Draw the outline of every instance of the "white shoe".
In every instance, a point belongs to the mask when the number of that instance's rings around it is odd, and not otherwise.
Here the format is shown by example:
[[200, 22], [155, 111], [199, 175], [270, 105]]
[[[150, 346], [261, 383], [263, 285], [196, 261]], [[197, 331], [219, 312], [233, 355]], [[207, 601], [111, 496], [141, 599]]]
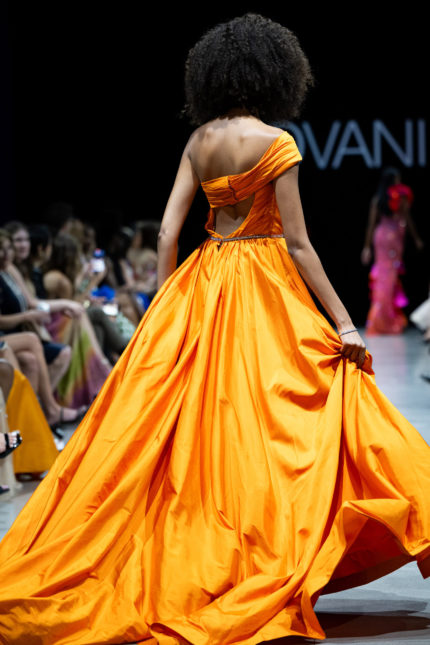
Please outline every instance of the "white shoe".
[[65, 445], [65, 441], [55, 436], [54, 437], [54, 442], [57, 448], [57, 450], [61, 452], [64, 449]]

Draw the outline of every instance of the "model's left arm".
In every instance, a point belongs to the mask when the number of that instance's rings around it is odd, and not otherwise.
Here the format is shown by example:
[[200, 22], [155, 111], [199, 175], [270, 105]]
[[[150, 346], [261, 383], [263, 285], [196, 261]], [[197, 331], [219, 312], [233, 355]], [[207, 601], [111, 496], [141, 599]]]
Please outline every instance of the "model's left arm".
[[178, 238], [200, 183], [199, 179], [192, 166], [189, 154], [190, 141], [184, 150], [173, 187], [161, 222], [157, 246], [158, 254], [157, 277], [157, 285], [159, 289], [165, 281], [176, 269], [177, 261]]
[[330, 282], [324, 270], [320, 260], [309, 240], [305, 223], [298, 186], [298, 165], [296, 164], [274, 180], [274, 184], [276, 197], [289, 253], [300, 274], [308, 286], [317, 297], [329, 315], [336, 324], [342, 345], [341, 352], [345, 357], [357, 363], [358, 367], [362, 367], [366, 354], [365, 345], [353, 324], [348, 312]]

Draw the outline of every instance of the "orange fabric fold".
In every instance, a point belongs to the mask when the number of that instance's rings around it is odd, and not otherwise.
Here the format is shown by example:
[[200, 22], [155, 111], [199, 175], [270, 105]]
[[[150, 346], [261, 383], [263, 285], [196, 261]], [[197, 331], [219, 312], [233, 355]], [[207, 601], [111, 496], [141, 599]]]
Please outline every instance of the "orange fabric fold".
[[[290, 635], [325, 638], [313, 608], [320, 593], [361, 583], [416, 559], [424, 576], [429, 574], [430, 534], [430, 447], [376, 386], [369, 353], [362, 369], [341, 356], [339, 337], [317, 309], [288, 252], [284, 238], [259, 238], [220, 245], [208, 238], [162, 285], [123, 355], [83, 421], [0, 545], [0, 640], [1, 644], [85, 645], [130, 643], [171, 645], [186, 641], [199, 645], [253, 644]], [[247, 189], [255, 192], [254, 207], [240, 228], [245, 236], [281, 226], [270, 179], [292, 163], [290, 136], [285, 134], [268, 150], [262, 163], [267, 181], [261, 186], [259, 169]]]

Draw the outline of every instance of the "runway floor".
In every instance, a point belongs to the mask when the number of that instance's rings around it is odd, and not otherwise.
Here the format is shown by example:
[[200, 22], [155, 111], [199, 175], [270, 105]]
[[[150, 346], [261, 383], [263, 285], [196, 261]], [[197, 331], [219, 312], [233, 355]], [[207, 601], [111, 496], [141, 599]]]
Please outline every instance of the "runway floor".
[[[364, 586], [321, 597], [316, 606], [318, 617], [327, 635], [325, 645], [364, 645], [372, 643], [383, 643], [391, 645], [430, 645], [430, 579], [423, 580], [414, 562], [391, 574]], [[420, 378], [423, 372], [430, 374], [430, 350], [422, 343], [421, 334], [413, 328], [401, 336], [370, 337], [365, 340], [373, 357], [377, 383], [379, 387], [430, 444], [430, 383]], [[9, 501], [0, 501], [0, 538], [3, 536], [35, 488], [36, 483], [25, 483], [22, 491]], [[310, 639], [285, 638], [270, 642], [277, 645], [290, 645], [321, 642]]]

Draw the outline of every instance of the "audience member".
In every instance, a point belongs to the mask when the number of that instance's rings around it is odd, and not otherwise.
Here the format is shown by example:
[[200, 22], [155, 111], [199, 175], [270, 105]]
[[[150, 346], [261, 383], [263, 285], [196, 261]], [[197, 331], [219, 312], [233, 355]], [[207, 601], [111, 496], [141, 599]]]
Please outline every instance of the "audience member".
[[136, 285], [137, 290], [148, 295], [150, 301], [154, 295], [157, 289], [157, 239], [160, 223], [156, 222], [139, 221], [134, 224], [134, 235], [129, 249], [127, 253], [127, 258], [133, 270], [133, 275]]
[[26, 261], [27, 266], [28, 278], [26, 282], [28, 287], [39, 300], [46, 300], [46, 292], [43, 283], [43, 270], [51, 256], [52, 250], [52, 238], [51, 233], [48, 227], [44, 225], [34, 225], [29, 227], [30, 245], [30, 254]]
[[58, 344], [71, 346], [71, 360], [70, 365], [58, 383], [56, 390], [58, 399], [62, 405], [74, 408], [90, 405], [110, 372], [110, 366], [100, 348], [82, 304], [69, 299], [60, 298], [41, 301], [34, 297], [29, 290], [17, 268], [10, 263], [7, 267], [8, 273], [14, 272], [14, 279], [19, 288], [21, 303], [28, 307], [43, 306], [47, 319], [45, 323], [47, 329], [54, 341]]
[[84, 223], [84, 231], [82, 247], [82, 251], [83, 255], [88, 263], [92, 259], [94, 252], [97, 247], [96, 230], [92, 225], [88, 223]]
[[1, 334], [0, 341], [3, 347], [2, 354], [16, 369], [22, 371], [28, 379], [42, 406], [49, 424], [53, 429], [65, 423], [72, 423], [78, 421], [86, 410], [85, 406], [78, 409], [63, 407], [55, 400], [41, 343], [37, 335], [29, 332], [23, 332], [12, 334]]
[[30, 330], [37, 334], [41, 340], [46, 361], [49, 366], [49, 374], [54, 388], [69, 367], [71, 356], [71, 349], [63, 344], [53, 342], [44, 324], [49, 320], [49, 312], [56, 309], [65, 311], [71, 315], [79, 315], [79, 310], [75, 303], [70, 303], [63, 300], [54, 308], [48, 303], [27, 296], [27, 289], [22, 276], [13, 264], [14, 252], [9, 234], [0, 228], [0, 330], [6, 330], [11, 333]]
[[[79, 421], [111, 370], [106, 355], [113, 362], [125, 347], [156, 290], [157, 247], [156, 242], [159, 224], [155, 222], [137, 222], [134, 231], [123, 226], [104, 230], [108, 240], [105, 271], [95, 271], [94, 253], [97, 247], [96, 233], [93, 226], [78, 219], [71, 204], [59, 202], [50, 205], [45, 214], [45, 224], [28, 226], [18, 221], [8, 222], [0, 232], [0, 480], [0, 494], [12, 492], [22, 485], [15, 480], [40, 479], [52, 465], [62, 445], [52, 434], [60, 424]], [[118, 316], [106, 311], [106, 300], [93, 295], [103, 282], [106, 291], [113, 287], [119, 307]], [[1, 459], [4, 453], [13, 451], [22, 440], [22, 446], [8, 459]], [[8, 419], [13, 428], [20, 427], [20, 433], [16, 434], [6, 431]]]
[[134, 235], [133, 230], [127, 227], [123, 227], [113, 234], [108, 245], [106, 262], [108, 269], [105, 283], [115, 289], [120, 307], [124, 314], [137, 326], [150, 301], [147, 295], [140, 290], [141, 285], [135, 280], [133, 267], [127, 257]]
[[[44, 278], [44, 285], [48, 295], [53, 298], [64, 295], [68, 298], [92, 301], [91, 291], [99, 284], [102, 274], [93, 271], [91, 262], [87, 264], [88, 268], [85, 274], [86, 280], [84, 288], [76, 289], [77, 278], [79, 274], [80, 256], [78, 244], [75, 238], [70, 235], [59, 233], [53, 241], [51, 257], [47, 265], [47, 269]], [[124, 337], [117, 328], [115, 324], [108, 316], [100, 306], [93, 302], [87, 310], [88, 315], [96, 333], [99, 343], [105, 354], [112, 360], [116, 359], [123, 351], [129, 339]]]

